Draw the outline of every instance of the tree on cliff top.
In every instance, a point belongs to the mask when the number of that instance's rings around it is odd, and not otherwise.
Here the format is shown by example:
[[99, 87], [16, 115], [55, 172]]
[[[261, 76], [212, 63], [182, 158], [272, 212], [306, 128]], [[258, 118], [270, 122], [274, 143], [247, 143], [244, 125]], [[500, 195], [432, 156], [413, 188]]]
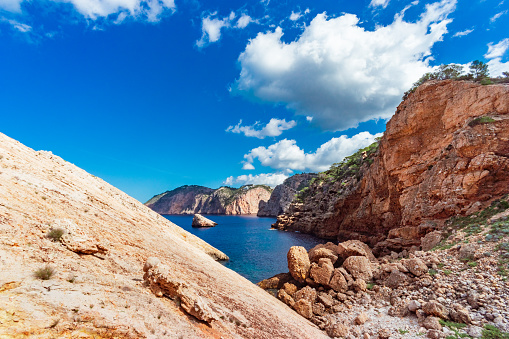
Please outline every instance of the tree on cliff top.
[[476, 60], [472, 62], [473, 63], [469, 66], [470, 70], [470, 74], [475, 78], [473, 79], [479, 80], [490, 77], [489, 76], [489, 74], [488, 65], [481, 61], [477, 60]]

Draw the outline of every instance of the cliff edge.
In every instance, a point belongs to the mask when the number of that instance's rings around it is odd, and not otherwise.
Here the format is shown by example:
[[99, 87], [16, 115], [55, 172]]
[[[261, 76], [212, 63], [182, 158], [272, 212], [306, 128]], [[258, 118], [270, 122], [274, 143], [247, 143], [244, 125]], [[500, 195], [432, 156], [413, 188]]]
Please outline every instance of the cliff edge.
[[442, 82], [431, 81], [422, 85], [398, 106], [396, 113], [387, 124], [387, 129], [379, 143], [321, 174], [291, 205], [288, 212], [279, 217], [274, 227], [314, 234], [326, 238], [336, 238], [340, 240], [357, 239], [368, 243], [372, 246], [383, 241], [385, 248], [397, 250], [405, 246], [417, 243], [423, 235], [442, 224], [448, 217], [474, 213], [485, 207], [492, 201], [509, 192], [509, 85], [494, 85], [484, 86], [473, 82], [447, 80]]

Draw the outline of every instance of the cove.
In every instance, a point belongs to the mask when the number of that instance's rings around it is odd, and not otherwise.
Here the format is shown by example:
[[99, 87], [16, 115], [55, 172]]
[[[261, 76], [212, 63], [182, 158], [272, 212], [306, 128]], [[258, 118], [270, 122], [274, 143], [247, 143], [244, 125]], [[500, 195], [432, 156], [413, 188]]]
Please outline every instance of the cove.
[[249, 280], [255, 283], [279, 273], [288, 272], [286, 257], [288, 250], [293, 246], [302, 246], [309, 250], [317, 244], [327, 242], [327, 240], [320, 239], [310, 235], [291, 232], [280, 231], [271, 229], [271, 224], [275, 222], [276, 218], [266, 218], [249, 216], [204, 215], [219, 224], [215, 227], [207, 228], [195, 228], [191, 226], [193, 215], [162, 215], [167, 219], [186, 230], [202, 239], [223, 252], [231, 259], [221, 264], [235, 271]]

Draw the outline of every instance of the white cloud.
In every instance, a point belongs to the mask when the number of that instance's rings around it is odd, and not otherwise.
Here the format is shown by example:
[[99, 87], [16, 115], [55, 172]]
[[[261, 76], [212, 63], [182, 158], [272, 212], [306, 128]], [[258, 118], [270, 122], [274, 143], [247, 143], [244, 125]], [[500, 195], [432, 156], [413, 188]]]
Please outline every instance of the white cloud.
[[250, 23], [254, 21], [250, 16], [246, 14], [242, 14], [242, 16], [238, 19], [235, 27], [238, 28], [242, 29], [248, 26], [249, 24]]
[[342, 130], [357, 126], [359, 122], [390, 117], [399, 103], [402, 95], [422, 74], [430, 70], [426, 58], [431, 55], [431, 47], [447, 33], [448, 16], [455, 8], [456, 0], [444, 0], [427, 6], [426, 10], [416, 23], [405, 22], [402, 14], [397, 15], [391, 25], [378, 27], [372, 32], [359, 26], [359, 19], [354, 14], [345, 14], [336, 18], [328, 18], [325, 13], [317, 15], [297, 40], [288, 43], [282, 42], [283, 30], [278, 26], [273, 32], [261, 33], [251, 40], [239, 57], [241, 72], [231, 91], [252, 99], [284, 104], [299, 115], [313, 116], [313, 122], [327, 130]]
[[24, 1], [22, 0], [0, 0], [0, 9], [2, 9], [11, 12], [17, 13], [21, 12], [21, 3]]
[[370, 5], [368, 6], [373, 7], [380, 7], [386, 8], [389, 2], [389, 0], [371, 0]]
[[488, 44], [488, 51], [484, 56], [485, 58], [490, 59], [498, 58], [503, 56], [509, 47], [509, 38], [508, 38], [501, 40], [499, 43], [495, 44], [492, 42]]
[[488, 52], [483, 56], [487, 59], [491, 59], [487, 63], [491, 77], [503, 76], [502, 75], [503, 72], [509, 72], [509, 62], [502, 62], [502, 57], [506, 52], [509, 48], [509, 38], [506, 38], [495, 44], [492, 42], [488, 44]]
[[[94, 20], [101, 17], [107, 17], [112, 14], [125, 13], [137, 18], [145, 18], [149, 21], [158, 21], [164, 10], [175, 10], [175, 5], [174, 0], [66, 0], [62, 1], [56, 0], [51, 0], [57, 3], [66, 2], [72, 4], [78, 12], [88, 19]], [[0, 0], [0, 8], [12, 12], [21, 12], [20, 4], [25, 0]]]
[[19, 22], [15, 20], [3, 18], [0, 18], [0, 22], [4, 22], [8, 23], [11, 27], [18, 31], [22, 33], [28, 33], [32, 31], [32, 27], [29, 25]]
[[453, 37], [460, 37], [465, 36], [473, 32], [475, 30], [473, 29], [466, 29], [466, 30], [458, 32], [453, 35]]
[[261, 173], [263, 174], [253, 175], [251, 174], [247, 175], [243, 175], [235, 177], [231, 176], [226, 179], [223, 184], [230, 186], [238, 185], [255, 184], [264, 184], [269, 186], [274, 187], [282, 183], [286, 179], [288, 178], [288, 175], [281, 173]]
[[215, 18], [217, 12], [212, 13], [202, 18], [202, 35], [200, 39], [196, 41], [196, 46], [200, 48], [212, 43], [219, 41], [221, 37], [221, 30], [224, 28], [233, 28], [242, 29], [246, 27], [252, 22], [256, 22], [250, 16], [244, 13], [241, 16], [237, 21], [235, 25], [232, 25], [236, 17], [236, 13], [232, 11], [227, 17], [219, 18]]
[[359, 149], [367, 146], [374, 142], [375, 138], [382, 134], [373, 135], [368, 132], [362, 132], [349, 138], [344, 135], [332, 139], [323, 144], [314, 153], [306, 153], [297, 145], [295, 140], [284, 139], [267, 147], [261, 146], [251, 150], [248, 154], [244, 155], [245, 160], [244, 165], [248, 164], [252, 165], [255, 159], [258, 159], [262, 166], [267, 166], [272, 168], [281, 170], [302, 171], [306, 170], [315, 171], [324, 171], [329, 168], [332, 164], [340, 161], [345, 157], [350, 155]]
[[493, 23], [494, 22], [503, 15], [507, 13], [509, 11], [505, 10], [507, 11], [503, 11], [496, 14], [492, 17], [491, 16], [490, 21]]
[[296, 21], [302, 16], [300, 11], [296, 13], [292, 11], [292, 12], [289, 18], [292, 21]]
[[248, 126], [241, 126], [242, 120], [235, 126], [229, 126], [226, 130], [227, 132], [238, 133], [242, 133], [246, 136], [251, 137], [255, 137], [261, 139], [268, 137], [275, 137], [281, 135], [284, 130], [290, 129], [296, 126], [296, 122], [293, 120], [287, 122], [285, 119], [278, 119], [272, 118], [265, 126], [260, 129], [255, 128], [261, 124], [257, 121], [254, 125]]
[[206, 44], [216, 42], [220, 39], [221, 35], [221, 29], [230, 25], [230, 21], [229, 17], [225, 17], [221, 19], [215, 18], [211, 18], [216, 15], [216, 12], [203, 18], [202, 19], [202, 35], [201, 39], [196, 42], [197, 47], [202, 47]]

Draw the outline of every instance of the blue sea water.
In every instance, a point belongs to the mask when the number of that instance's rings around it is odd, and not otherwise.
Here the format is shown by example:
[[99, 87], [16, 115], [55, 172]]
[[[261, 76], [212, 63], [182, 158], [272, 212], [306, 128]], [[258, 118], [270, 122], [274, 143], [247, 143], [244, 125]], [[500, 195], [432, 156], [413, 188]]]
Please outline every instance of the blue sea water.
[[230, 260], [222, 263], [227, 267], [233, 270], [255, 283], [279, 273], [288, 272], [286, 256], [291, 246], [303, 246], [308, 250], [317, 244], [327, 242], [310, 235], [291, 232], [287, 232], [270, 229], [271, 224], [275, 222], [276, 218], [261, 218], [254, 216], [239, 216], [207, 215], [206, 217], [218, 223], [214, 228], [195, 228], [191, 226], [193, 215], [163, 215], [169, 220], [212, 245], [229, 256]]

